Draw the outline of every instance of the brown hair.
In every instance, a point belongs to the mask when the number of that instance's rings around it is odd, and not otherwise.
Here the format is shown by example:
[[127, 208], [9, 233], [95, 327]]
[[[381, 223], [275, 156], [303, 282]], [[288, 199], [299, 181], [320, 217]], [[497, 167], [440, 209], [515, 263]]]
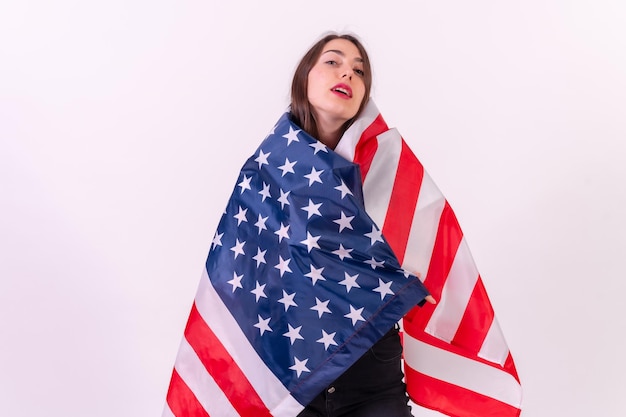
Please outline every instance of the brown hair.
[[355, 36], [348, 34], [341, 35], [334, 33], [330, 33], [322, 38], [312, 46], [302, 58], [296, 68], [292, 82], [291, 93], [291, 113], [294, 122], [313, 137], [318, 138], [318, 133], [317, 124], [315, 120], [311, 105], [308, 99], [308, 76], [311, 69], [315, 65], [321, 54], [325, 45], [330, 41], [337, 39], [344, 39], [353, 43], [357, 48], [363, 60], [363, 69], [364, 73], [363, 78], [365, 89], [364, 98], [354, 118], [347, 121], [343, 128], [344, 132], [358, 116], [369, 100], [372, 82], [372, 74], [370, 62], [368, 55], [363, 45]]

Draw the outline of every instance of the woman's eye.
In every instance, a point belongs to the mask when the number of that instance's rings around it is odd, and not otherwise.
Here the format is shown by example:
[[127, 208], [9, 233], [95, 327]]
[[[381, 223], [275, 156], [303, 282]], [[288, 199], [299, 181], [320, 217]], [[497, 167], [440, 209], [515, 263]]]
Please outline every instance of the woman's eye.
[[355, 69], [354, 72], [360, 76], [364, 76], [364, 71], [361, 69]]
[[333, 60], [330, 60], [326, 61], [326, 64], [332, 65], [336, 65], [337, 63], [337, 62]]

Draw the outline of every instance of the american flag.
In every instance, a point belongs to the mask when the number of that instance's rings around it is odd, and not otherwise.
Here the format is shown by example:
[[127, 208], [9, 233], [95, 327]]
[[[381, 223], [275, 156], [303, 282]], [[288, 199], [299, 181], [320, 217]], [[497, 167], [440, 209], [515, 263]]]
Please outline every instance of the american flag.
[[365, 210], [360, 169], [357, 164], [342, 157], [302, 131], [285, 114], [243, 167], [215, 234], [175, 363], [163, 416], [295, 416], [320, 392], [337, 378], [396, 323], [423, 300], [428, 293], [421, 281], [411, 270], [403, 269], [381, 230]]
[[404, 269], [418, 274], [430, 292], [438, 301], [437, 305], [427, 304], [408, 313], [403, 320], [403, 340], [407, 391], [415, 403], [453, 417], [512, 417], [520, 415], [522, 389], [513, 360], [482, 281], [454, 213], [446, 200], [397, 130], [388, 127], [374, 103], [370, 101], [362, 116], [345, 133], [335, 151], [361, 167], [366, 211], [381, 228], [382, 232]]

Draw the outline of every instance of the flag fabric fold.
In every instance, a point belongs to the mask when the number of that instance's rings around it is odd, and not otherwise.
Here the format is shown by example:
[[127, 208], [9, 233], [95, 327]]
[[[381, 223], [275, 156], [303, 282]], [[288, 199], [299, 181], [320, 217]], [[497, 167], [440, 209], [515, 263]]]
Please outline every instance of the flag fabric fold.
[[397, 130], [389, 128], [375, 105], [371, 100], [362, 115], [343, 136], [335, 151], [361, 167], [364, 199], [366, 210], [381, 229], [403, 268], [419, 275], [438, 303], [413, 310], [403, 318], [403, 338], [407, 391], [415, 403], [453, 417], [516, 417], [521, 413], [521, 385], [513, 360], [482, 281], [455, 215], [449, 204]]
[[[452, 209], [397, 130], [389, 128], [371, 99], [361, 117], [347, 130], [334, 152], [301, 130], [285, 113], [252, 157], [244, 164], [214, 237], [173, 370], [163, 416], [296, 416], [311, 399], [338, 377], [398, 321], [402, 321], [407, 392], [415, 403], [453, 417], [519, 417], [521, 406], [521, 386], [511, 356], [479, 274]], [[437, 306], [422, 303], [429, 292], [438, 300]]]

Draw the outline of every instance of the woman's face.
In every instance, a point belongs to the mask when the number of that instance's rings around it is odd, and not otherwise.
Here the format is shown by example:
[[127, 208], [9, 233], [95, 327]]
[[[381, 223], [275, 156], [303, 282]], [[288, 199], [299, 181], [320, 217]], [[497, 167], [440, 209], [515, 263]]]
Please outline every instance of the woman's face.
[[355, 116], [364, 99], [365, 91], [365, 86], [363, 78], [363, 60], [356, 46], [350, 41], [343, 39], [335, 39], [330, 41], [325, 45], [319, 58], [308, 74], [308, 99], [313, 109], [318, 124], [330, 123], [335, 124], [342, 124]]

